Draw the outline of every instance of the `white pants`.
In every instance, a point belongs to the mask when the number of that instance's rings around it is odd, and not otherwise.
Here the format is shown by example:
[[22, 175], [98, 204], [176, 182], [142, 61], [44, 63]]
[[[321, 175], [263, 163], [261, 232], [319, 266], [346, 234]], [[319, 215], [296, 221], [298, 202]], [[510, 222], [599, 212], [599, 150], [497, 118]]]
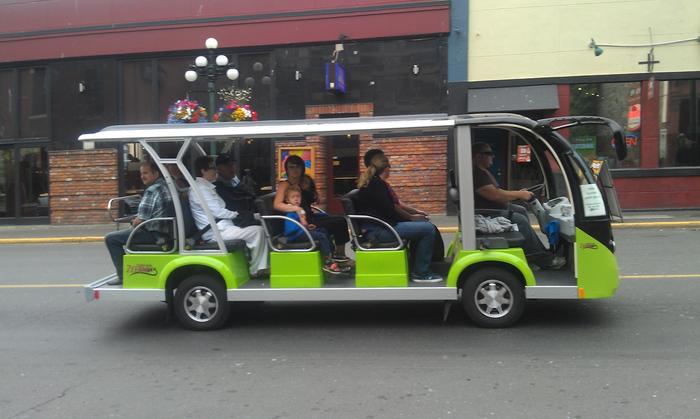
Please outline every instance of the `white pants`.
[[265, 238], [264, 229], [260, 226], [252, 226], [241, 228], [234, 225], [230, 225], [220, 230], [223, 240], [231, 240], [236, 239], [245, 241], [247, 246], [251, 252], [250, 273], [255, 274], [262, 269], [267, 269], [269, 266], [268, 258], [269, 252]]

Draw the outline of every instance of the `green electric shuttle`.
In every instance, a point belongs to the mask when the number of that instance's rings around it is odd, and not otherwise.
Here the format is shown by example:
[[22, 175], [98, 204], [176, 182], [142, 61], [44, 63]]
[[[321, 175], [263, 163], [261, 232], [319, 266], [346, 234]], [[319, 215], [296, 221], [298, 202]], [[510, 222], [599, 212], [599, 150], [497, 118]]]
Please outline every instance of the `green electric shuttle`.
[[[452, 302], [460, 302], [471, 321], [482, 327], [506, 327], [521, 317], [527, 299], [594, 299], [614, 296], [619, 282], [611, 222], [620, 211], [605, 161], [594, 171], [562, 134], [581, 127], [607, 130], [617, 160], [625, 158], [626, 150], [621, 128], [611, 120], [598, 117], [567, 117], [536, 121], [514, 114], [435, 115], [204, 124], [115, 126], [80, 136], [80, 141], [115, 144], [139, 143], [157, 164], [173, 197], [174, 216], [150, 220], [137, 225], [125, 247], [123, 284], [112, 286], [116, 273], [84, 286], [87, 301], [134, 300], [164, 302], [184, 327], [197, 330], [215, 329], [225, 324], [231, 304], [243, 301], [445, 301], [445, 316]], [[355, 263], [351, 271], [341, 275], [324, 275], [322, 257], [307, 230], [307, 242], [290, 244], [281, 239], [285, 217], [272, 209], [273, 192], [259, 197], [257, 203], [270, 252], [270, 276], [252, 279], [248, 272], [248, 250], [242, 241], [224, 241], [217, 228], [213, 228], [214, 241], [202, 242], [193, 221], [182, 180], [199, 195], [188, 165], [213, 142], [244, 140], [289, 140], [359, 134], [364, 138], [381, 137], [384, 142], [400, 136], [443, 135], [453, 144], [448, 167], [435, 167], [448, 181], [446, 194], [458, 213], [459, 225], [442, 261], [433, 262], [433, 270], [442, 274], [445, 280], [435, 283], [411, 283], [407, 245], [389, 224], [369, 216], [355, 213], [355, 190], [342, 197]], [[483, 233], [477, 231], [475, 217], [506, 215], [475, 209], [471, 145], [482, 140], [504, 154], [503, 166], [511, 165], [520, 169], [496, 168], [506, 175], [500, 183], [513, 188], [530, 188], [539, 198], [525, 204], [549, 242], [548, 251], [566, 259], [566, 264], [559, 270], [541, 270], [528, 263], [522, 247], [524, 239], [520, 232]], [[171, 226], [155, 243], [145, 244], [130, 240], [139, 230], [153, 221]], [[395, 240], [378, 244], [363, 234], [366, 223], [376, 223], [393, 233]], [[217, 222], [205, 203], [203, 208], [212, 226]], [[178, 185], [170, 173], [182, 173]]]

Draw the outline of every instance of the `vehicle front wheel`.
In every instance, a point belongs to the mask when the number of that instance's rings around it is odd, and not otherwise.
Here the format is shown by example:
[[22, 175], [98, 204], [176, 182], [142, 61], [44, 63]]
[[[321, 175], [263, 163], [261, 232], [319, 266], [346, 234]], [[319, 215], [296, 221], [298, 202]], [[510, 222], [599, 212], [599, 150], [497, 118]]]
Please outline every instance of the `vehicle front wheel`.
[[174, 301], [174, 312], [181, 325], [186, 328], [199, 331], [217, 329], [224, 325], [229, 315], [229, 307], [226, 295], [226, 289], [223, 281], [202, 274], [198, 274], [185, 279], [177, 288]]
[[490, 328], [500, 328], [507, 327], [513, 324], [522, 316], [525, 305], [525, 296], [523, 284], [509, 271], [499, 268], [485, 268], [472, 273], [464, 282], [462, 286], [462, 303], [469, 318], [478, 326]]

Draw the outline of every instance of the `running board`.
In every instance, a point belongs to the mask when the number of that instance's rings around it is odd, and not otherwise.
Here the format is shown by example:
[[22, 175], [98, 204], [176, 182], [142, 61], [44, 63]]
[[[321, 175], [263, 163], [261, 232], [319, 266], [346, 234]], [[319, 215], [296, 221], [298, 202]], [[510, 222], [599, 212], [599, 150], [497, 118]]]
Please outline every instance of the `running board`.
[[526, 299], [579, 299], [579, 286], [541, 286], [525, 286]]
[[393, 288], [389, 287], [383, 288], [279, 288], [257, 289], [227, 289], [228, 301], [434, 301], [438, 300], [447, 301], [458, 300], [458, 293], [456, 288], [448, 287], [427, 287]]

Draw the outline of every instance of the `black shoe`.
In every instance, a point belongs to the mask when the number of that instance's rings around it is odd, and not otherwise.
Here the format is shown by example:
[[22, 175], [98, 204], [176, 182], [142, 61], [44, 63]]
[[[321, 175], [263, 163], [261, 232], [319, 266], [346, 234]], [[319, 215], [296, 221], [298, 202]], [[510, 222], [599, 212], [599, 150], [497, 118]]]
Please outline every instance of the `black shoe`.
[[123, 280], [120, 278], [118, 277], [108, 282], [107, 285], [123, 285]]
[[333, 261], [340, 263], [345, 263], [350, 261], [350, 260], [347, 256], [343, 255], [335, 255], [332, 257]]

